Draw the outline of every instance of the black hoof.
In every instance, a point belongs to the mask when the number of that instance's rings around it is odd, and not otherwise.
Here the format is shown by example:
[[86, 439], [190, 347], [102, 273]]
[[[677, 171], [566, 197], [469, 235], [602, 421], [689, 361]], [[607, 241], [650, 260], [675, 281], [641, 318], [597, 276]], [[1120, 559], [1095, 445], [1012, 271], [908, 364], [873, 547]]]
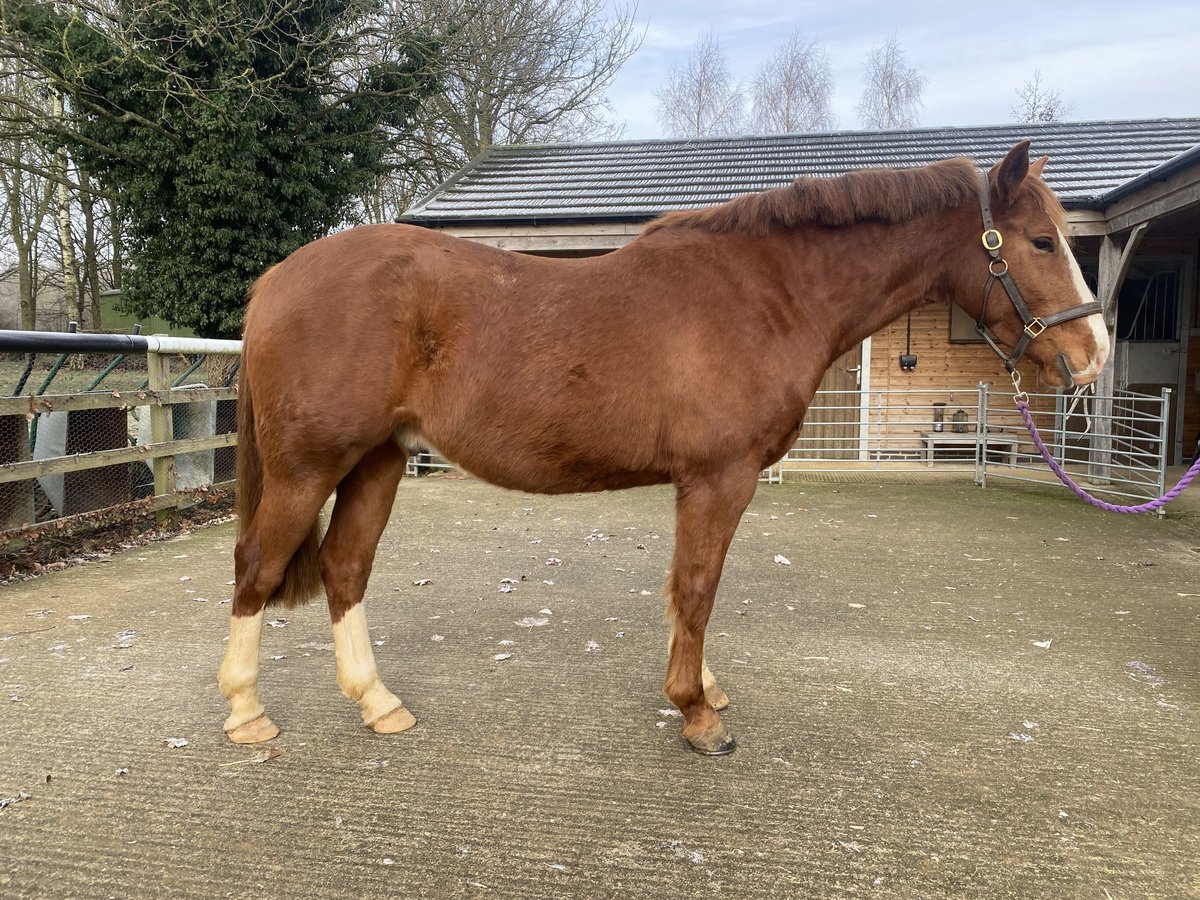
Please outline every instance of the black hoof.
[[732, 754], [737, 746], [735, 739], [727, 732], [722, 729], [718, 732], [701, 734], [693, 738], [686, 738], [689, 745], [696, 753], [705, 756], [722, 756]]

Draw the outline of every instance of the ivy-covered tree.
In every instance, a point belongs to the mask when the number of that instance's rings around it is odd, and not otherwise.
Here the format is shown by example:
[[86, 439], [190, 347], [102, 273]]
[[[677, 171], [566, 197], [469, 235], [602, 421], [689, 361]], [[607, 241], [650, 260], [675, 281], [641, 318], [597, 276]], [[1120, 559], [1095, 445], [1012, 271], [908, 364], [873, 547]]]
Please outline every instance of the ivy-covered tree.
[[31, 61], [70, 102], [64, 118], [44, 124], [48, 143], [69, 143], [73, 154], [118, 202], [126, 224], [124, 304], [138, 314], [154, 313], [207, 337], [238, 336], [247, 287], [265, 268], [341, 223], [349, 206], [395, 161], [392, 152], [422, 98], [437, 86], [437, 44], [404, 20], [404, 5], [375, 0], [79, 0], [69, 3], [6, 0], [0, 30], [1, 48]]

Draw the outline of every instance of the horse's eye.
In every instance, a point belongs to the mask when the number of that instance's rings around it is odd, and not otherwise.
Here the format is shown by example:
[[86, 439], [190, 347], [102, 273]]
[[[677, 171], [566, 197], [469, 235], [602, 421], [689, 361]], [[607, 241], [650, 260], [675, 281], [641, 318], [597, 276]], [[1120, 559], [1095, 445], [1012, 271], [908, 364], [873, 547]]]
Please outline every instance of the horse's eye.
[[1040, 251], [1050, 253], [1054, 252], [1055, 246], [1053, 240], [1046, 238], [1037, 238], [1032, 241], [1035, 248]]

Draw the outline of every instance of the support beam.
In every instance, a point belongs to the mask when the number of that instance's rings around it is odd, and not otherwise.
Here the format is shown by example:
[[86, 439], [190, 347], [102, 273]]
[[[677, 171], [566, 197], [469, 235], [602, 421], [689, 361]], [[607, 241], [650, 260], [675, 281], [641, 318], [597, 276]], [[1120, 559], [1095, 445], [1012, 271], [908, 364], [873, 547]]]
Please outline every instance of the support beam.
[[1161, 181], [1149, 185], [1113, 203], [1105, 212], [1110, 231], [1120, 233], [1138, 224], [1147, 223], [1200, 204], [1200, 168], [1194, 165]]
[[1101, 302], [1110, 339], [1110, 354], [1096, 384], [1096, 405], [1092, 431], [1088, 481], [1094, 484], [1106, 484], [1110, 482], [1110, 469], [1112, 457], [1112, 399], [1115, 389], [1115, 362], [1117, 350], [1117, 297], [1133, 258], [1148, 227], [1145, 222], [1136, 226], [1120, 245], [1114, 235], [1104, 235], [1100, 245], [1097, 295]]
[[[158, 392], [168, 392], [171, 387], [170, 356], [164, 353], [148, 352], [147, 357], [150, 390]], [[154, 490], [156, 496], [173, 495], [176, 487], [175, 459], [173, 455], [155, 458], [153, 462]], [[156, 444], [173, 441], [173, 406], [150, 406], [151, 441]], [[155, 514], [160, 523], [171, 518], [171, 509], [162, 509]]]

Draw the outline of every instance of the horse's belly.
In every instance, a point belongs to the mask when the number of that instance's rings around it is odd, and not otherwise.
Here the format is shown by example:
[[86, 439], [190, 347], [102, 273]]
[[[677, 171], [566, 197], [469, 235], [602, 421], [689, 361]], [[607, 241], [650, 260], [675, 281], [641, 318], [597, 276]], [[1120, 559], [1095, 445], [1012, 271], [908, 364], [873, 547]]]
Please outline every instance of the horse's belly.
[[584, 446], [568, 445], [548, 439], [530, 444], [514, 435], [508, 440], [501, 429], [486, 441], [480, 433], [458, 441], [448, 434], [431, 440], [416, 429], [397, 430], [397, 440], [411, 451], [418, 449], [435, 450], [452, 463], [473, 475], [504, 488], [533, 493], [559, 494], [613, 490], [664, 483], [671, 480], [670, 473], [658, 467], [634, 464], [633, 453], [623, 452], [620, 447], [607, 447], [598, 442]]

